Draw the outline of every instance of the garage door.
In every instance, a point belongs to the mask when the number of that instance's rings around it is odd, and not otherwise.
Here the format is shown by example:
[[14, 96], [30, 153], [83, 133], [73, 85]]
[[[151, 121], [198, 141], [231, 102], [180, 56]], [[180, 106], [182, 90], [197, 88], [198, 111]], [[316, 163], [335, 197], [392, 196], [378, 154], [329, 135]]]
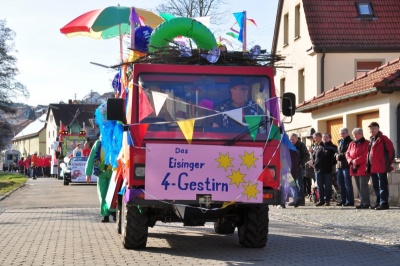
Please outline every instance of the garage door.
[[343, 126], [343, 119], [341, 118], [337, 118], [339, 119], [328, 120], [327, 123], [327, 130], [332, 136], [332, 142], [336, 145], [337, 145], [340, 138], [339, 131]]
[[370, 137], [369, 129], [368, 126], [371, 122], [375, 122], [379, 123], [379, 111], [375, 111], [375, 112], [366, 113], [357, 115], [357, 127], [362, 128], [364, 133], [364, 137], [367, 139], [371, 138]]

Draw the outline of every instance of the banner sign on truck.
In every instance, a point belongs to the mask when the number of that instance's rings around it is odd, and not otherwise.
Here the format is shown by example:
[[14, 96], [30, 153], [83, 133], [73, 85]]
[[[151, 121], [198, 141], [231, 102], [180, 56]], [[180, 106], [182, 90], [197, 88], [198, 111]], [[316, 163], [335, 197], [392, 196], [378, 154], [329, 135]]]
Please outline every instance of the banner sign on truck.
[[262, 148], [252, 147], [230, 147], [206, 145], [168, 144], [147, 144], [146, 148], [145, 191], [145, 199], [174, 200], [196, 200], [196, 195], [211, 195], [212, 200], [221, 201], [253, 202], [258, 203], [262, 202], [263, 198], [263, 187], [262, 182], [258, 178], [263, 170], [262, 161]]
[[[88, 157], [73, 157], [71, 160], [70, 164], [71, 176], [71, 182], [86, 182], [85, 168]], [[93, 175], [92, 176], [92, 182], [97, 182], [97, 176]]]

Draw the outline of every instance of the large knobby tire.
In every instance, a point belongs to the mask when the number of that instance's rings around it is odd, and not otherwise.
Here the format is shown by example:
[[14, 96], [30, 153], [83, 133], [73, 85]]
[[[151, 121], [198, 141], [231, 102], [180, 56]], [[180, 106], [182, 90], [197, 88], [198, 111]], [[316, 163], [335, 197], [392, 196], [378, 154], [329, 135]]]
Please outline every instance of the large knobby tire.
[[239, 243], [244, 246], [250, 248], [261, 248], [266, 246], [268, 235], [268, 231], [269, 219], [268, 214], [269, 210], [268, 205], [261, 205], [257, 206], [253, 206], [249, 207], [245, 210], [244, 217], [244, 224], [238, 227], [238, 231]]
[[220, 234], [233, 234], [235, 230], [235, 226], [233, 222], [228, 220], [224, 220], [222, 221], [214, 222], [214, 227], [215, 233]]
[[126, 249], [142, 249], [146, 247], [148, 234], [148, 208], [139, 208], [136, 206], [127, 206], [123, 199], [123, 202], [121, 210], [122, 229], [121, 236], [123, 244]]

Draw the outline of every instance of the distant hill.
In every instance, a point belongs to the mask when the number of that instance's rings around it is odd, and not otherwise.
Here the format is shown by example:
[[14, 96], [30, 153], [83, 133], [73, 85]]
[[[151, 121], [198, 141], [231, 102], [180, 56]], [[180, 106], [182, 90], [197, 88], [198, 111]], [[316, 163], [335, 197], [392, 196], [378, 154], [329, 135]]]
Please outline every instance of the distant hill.
[[[11, 114], [5, 113], [0, 111], [0, 119], [8, 122], [11, 126], [14, 132], [14, 136], [11, 136], [10, 140], [5, 142], [10, 144], [11, 149], [11, 139], [20, 132], [32, 122], [38, 118], [45, 113], [47, 113], [48, 107], [47, 105], [30, 106], [26, 104], [20, 103], [13, 103], [12, 107], [16, 109], [16, 114]], [[114, 98], [114, 92], [105, 93], [101, 95], [97, 92], [92, 91], [79, 100], [75, 100], [71, 102], [74, 104], [96, 104], [100, 105], [101, 103], [106, 102], [108, 98]], [[65, 102], [68, 103], [68, 101]]]

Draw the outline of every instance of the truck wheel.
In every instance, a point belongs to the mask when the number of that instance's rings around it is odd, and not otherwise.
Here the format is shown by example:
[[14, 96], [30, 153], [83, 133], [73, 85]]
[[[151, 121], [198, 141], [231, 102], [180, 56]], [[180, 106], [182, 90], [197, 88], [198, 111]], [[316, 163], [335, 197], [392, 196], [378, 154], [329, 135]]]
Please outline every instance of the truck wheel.
[[238, 231], [239, 243], [244, 246], [250, 248], [261, 248], [266, 246], [267, 239], [268, 235], [268, 229], [269, 219], [268, 214], [269, 210], [268, 205], [261, 205], [257, 206], [248, 207], [244, 212], [244, 224], [238, 227]]
[[148, 234], [148, 208], [142, 208], [140, 209], [136, 206], [127, 206], [124, 202], [122, 205], [121, 221], [122, 219], [122, 230], [121, 235], [123, 244], [126, 249], [141, 249], [146, 247]]
[[235, 226], [232, 221], [226, 220], [221, 220], [223, 221], [214, 222], [214, 227], [215, 233], [220, 234], [233, 234], [235, 230]]

